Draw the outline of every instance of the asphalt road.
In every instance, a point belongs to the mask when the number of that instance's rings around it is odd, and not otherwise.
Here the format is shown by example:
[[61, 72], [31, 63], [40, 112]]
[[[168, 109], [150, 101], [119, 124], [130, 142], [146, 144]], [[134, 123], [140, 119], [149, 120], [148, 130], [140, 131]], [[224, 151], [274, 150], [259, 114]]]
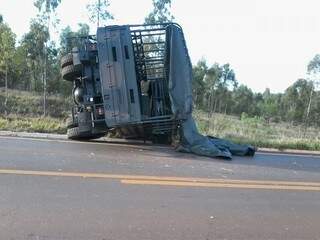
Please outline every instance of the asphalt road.
[[190, 240], [209, 239], [320, 239], [320, 157], [256, 153], [255, 158], [235, 157], [233, 161], [227, 161], [174, 152], [171, 148], [138, 144], [117, 144], [109, 142], [94, 142], [86, 143], [65, 141], [0, 137], [0, 239], [9, 240], [93, 240], [130, 239], [134, 240], [153, 239], [163, 240], [168, 239]]

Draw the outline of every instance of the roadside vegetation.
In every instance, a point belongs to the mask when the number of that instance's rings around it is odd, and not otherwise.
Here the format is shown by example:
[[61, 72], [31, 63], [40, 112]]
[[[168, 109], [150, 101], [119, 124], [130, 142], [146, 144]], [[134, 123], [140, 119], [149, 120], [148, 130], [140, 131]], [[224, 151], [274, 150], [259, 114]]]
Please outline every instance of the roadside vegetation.
[[0, 130], [15, 131], [37, 132], [44, 133], [65, 133], [66, 131], [65, 121], [70, 113], [71, 105], [72, 101], [70, 97], [69, 98], [58, 95], [47, 96], [47, 112], [46, 116], [43, 116], [43, 99], [42, 95], [25, 91], [11, 90], [8, 91], [7, 102], [7, 106], [4, 105], [5, 93], [4, 89], [0, 89]]
[[240, 116], [241, 117], [215, 113], [211, 118], [208, 118], [208, 114], [198, 110], [193, 113], [199, 130], [203, 134], [223, 138], [242, 144], [251, 144], [258, 147], [273, 148], [282, 150], [285, 149], [295, 149], [320, 151], [320, 127], [307, 127], [302, 124], [294, 124], [285, 122], [271, 123], [260, 117], [249, 117], [245, 112]]
[[0, 118], [0, 129], [3, 131], [29, 132], [46, 133], [53, 133], [62, 134], [66, 133], [66, 127], [64, 122], [60, 119], [52, 118], [48, 117], [42, 118], [21, 117], [12, 115], [13, 116], [9, 116], [6, 118]]

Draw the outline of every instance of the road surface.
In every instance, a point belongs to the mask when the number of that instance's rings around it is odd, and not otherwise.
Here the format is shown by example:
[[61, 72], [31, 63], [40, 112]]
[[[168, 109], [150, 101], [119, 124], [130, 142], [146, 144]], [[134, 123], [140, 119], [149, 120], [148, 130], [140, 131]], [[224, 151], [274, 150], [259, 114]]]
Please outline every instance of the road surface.
[[235, 157], [233, 161], [213, 159], [175, 152], [169, 147], [125, 143], [117, 144], [110, 142], [75, 142], [60, 140], [28, 139], [12, 137], [0, 137], [0, 239], [9, 240], [94, 240], [129, 239], [133, 240], [154, 239], [164, 240], [169, 239], [185, 240], [212, 239], [320, 239], [320, 158], [316, 156], [303, 156], [257, 153], [254, 158]]

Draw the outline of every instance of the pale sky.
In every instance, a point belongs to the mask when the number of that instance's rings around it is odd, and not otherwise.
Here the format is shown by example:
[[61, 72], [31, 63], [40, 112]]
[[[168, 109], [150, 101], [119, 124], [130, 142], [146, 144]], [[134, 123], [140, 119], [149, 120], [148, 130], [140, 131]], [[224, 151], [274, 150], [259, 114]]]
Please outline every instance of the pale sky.
[[[202, 57], [206, 58], [209, 64], [216, 62], [221, 64], [229, 62], [234, 69], [239, 82], [245, 84], [256, 92], [262, 92], [268, 86], [272, 92], [282, 92], [297, 79], [306, 76], [306, 66], [316, 53], [320, 53], [320, 0], [199, 0], [195, 1], [187, 0], [172, 0], [172, 12], [179, 24], [183, 27], [193, 65]], [[28, 31], [30, 19], [36, 15], [36, 10], [33, 6], [33, 0], [0, 0], [0, 12], [4, 18], [19, 38]], [[145, 17], [150, 11], [152, 7], [152, 0], [110, 0], [111, 4], [110, 9], [116, 18], [108, 24], [129, 24], [142, 23]], [[60, 28], [70, 25], [75, 31], [79, 22], [88, 22], [85, 6], [89, 0], [63, 0], [57, 11], [61, 20]], [[94, 34], [95, 26], [91, 25]]]

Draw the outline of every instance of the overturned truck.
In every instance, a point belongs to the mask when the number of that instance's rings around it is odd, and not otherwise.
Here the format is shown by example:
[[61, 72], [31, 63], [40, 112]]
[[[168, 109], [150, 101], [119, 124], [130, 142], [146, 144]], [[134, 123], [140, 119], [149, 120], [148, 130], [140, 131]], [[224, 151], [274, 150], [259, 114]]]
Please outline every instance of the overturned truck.
[[180, 135], [181, 151], [188, 151], [203, 155], [231, 158], [232, 147], [236, 147], [237, 154], [244, 155], [252, 155], [255, 149], [250, 146], [233, 145], [229, 142], [200, 135], [197, 130], [192, 118], [192, 67], [182, 29], [177, 23], [166, 23], [165, 24], [108, 26], [96, 29], [98, 34], [69, 39], [72, 51], [61, 58], [61, 72], [63, 79], [73, 82], [73, 92], [74, 106], [72, 110], [72, 116], [67, 123], [67, 132], [68, 138], [77, 140], [98, 138], [110, 131], [115, 130], [123, 136], [130, 138], [141, 138], [155, 142], [170, 143], [175, 136]]

